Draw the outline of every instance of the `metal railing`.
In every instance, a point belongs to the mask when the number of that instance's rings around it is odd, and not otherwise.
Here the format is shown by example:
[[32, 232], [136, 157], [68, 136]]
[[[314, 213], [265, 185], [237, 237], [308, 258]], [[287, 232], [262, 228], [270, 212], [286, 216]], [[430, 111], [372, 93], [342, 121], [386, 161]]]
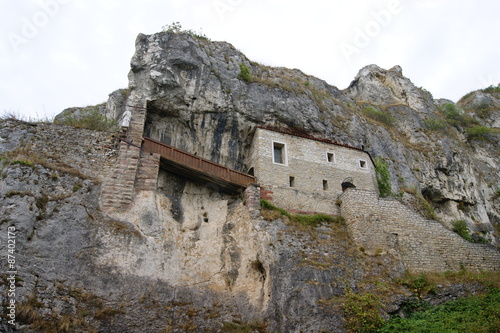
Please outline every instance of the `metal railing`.
[[257, 182], [256, 181], [255, 177], [224, 166], [214, 162], [186, 152], [174, 147], [165, 144], [159, 141], [149, 138], [143, 138], [143, 147], [146, 151], [159, 154], [163, 158], [178, 165], [203, 174], [220, 179], [226, 182], [243, 187], [247, 187], [249, 184]]

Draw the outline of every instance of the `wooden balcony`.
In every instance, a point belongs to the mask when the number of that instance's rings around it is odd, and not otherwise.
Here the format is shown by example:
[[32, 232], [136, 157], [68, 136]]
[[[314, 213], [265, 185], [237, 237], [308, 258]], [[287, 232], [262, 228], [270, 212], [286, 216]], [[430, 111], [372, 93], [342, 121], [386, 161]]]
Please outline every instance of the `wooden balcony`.
[[211, 161], [189, 153], [150, 138], [143, 138], [143, 149], [149, 152], [159, 154], [161, 157], [160, 167], [166, 170], [194, 180], [200, 183], [205, 184], [209, 187], [218, 188], [226, 192], [238, 192], [245, 188], [250, 184], [256, 182], [255, 177], [229, 168]]

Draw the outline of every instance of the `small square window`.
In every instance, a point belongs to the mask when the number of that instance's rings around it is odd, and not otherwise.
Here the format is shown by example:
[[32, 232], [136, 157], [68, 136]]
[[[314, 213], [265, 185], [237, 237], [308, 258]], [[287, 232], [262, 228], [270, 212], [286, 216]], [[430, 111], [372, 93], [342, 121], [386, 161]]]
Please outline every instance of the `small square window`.
[[291, 176], [289, 178], [289, 186], [291, 187], [295, 187], [295, 177]]
[[328, 190], [328, 181], [327, 180], [323, 180], [323, 190], [326, 190], [324, 191]]
[[360, 168], [366, 169], [367, 167], [367, 162], [364, 160], [359, 160], [359, 164]]
[[327, 152], [327, 162], [331, 163], [335, 163], [335, 155], [332, 153]]

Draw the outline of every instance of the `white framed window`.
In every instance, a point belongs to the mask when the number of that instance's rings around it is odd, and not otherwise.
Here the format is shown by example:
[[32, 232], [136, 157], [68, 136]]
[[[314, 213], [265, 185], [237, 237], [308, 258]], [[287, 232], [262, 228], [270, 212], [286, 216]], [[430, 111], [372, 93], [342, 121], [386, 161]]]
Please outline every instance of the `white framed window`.
[[360, 164], [358, 164], [360, 168], [365, 169], [369, 168], [368, 167], [367, 162], [366, 160], [361, 160], [361, 159], [357, 162]]
[[278, 142], [274, 141], [272, 143], [272, 147], [273, 163], [278, 164], [287, 165], [287, 153], [286, 144], [282, 142]]
[[326, 159], [328, 163], [336, 164], [335, 159], [335, 154], [332, 152], [327, 152], [326, 155]]

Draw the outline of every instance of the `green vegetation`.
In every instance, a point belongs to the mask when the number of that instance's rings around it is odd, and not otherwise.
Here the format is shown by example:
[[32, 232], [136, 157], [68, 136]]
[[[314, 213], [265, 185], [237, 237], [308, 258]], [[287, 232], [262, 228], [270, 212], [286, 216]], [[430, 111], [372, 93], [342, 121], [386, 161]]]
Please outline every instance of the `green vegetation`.
[[462, 111], [453, 103], [445, 103], [445, 104], [438, 106], [438, 111], [444, 116], [444, 120], [450, 125], [455, 126], [468, 127], [477, 124], [476, 120], [467, 115]]
[[259, 333], [263, 333], [267, 331], [267, 325], [264, 323], [255, 322], [253, 323], [242, 322], [234, 320], [233, 322], [226, 322], [224, 323], [222, 328], [222, 332], [229, 333], [252, 333], [256, 332]]
[[419, 275], [415, 276], [407, 273], [405, 277], [402, 282], [402, 285], [406, 286], [415, 294], [420, 298], [425, 295], [431, 293], [435, 293], [435, 286], [428, 278], [426, 274], [420, 273]]
[[187, 34], [195, 38], [208, 41], [210, 40], [206, 35], [201, 32], [197, 32], [193, 30], [189, 29], [188, 30], [182, 29], [182, 25], [178, 22], [174, 22], [171, 24], [169, 24], [162, 27], [163, 32], [177, 33], [182, 34]]
[[80, 115], [73, 115], [73, 114], [65, 116], [60, 120], [55, 119], [54, 123], [64, 125], [100, 131], [104, 131], [111, 130], [118, 127], [118, 124], [116, 120], [105, 117], [99, 110], [99, 105], [94, 106], [89, 106], [82, 109]]
[[267, 200], [263, 199], [260, 200], [261, 208], [278, 213], [280, 215], [277, 217], [283, 216], [287, 216], [285, 217], [291, 218], [291, 214], [287, 211], [284, 209], [277, 207], [271, 203]]
[[266, 200], [261, 199], [261, 208], [263, 209], [262, 213], [264, 217], [268, 220], [274, 220], [282, 217], [286, 217], [292, 222], [298, 223], [299, 225], [309, 227], [316, 227], [323, 223], [334, 224], [332, 223], [343, 225], [344, 221], [342, 217], [338, 216], [333, 216], [325, 214], [292, 214], [284, 209], [277, 207]]
[[[365, 281], [369, 285], [369, 289], [355, 293], [348, 288], [343, 296], [321, 301], [322, 306], [340, 306], [344, 313], [344, 322], [347, 332], [353, 333], [366, 332], [393, 333], [408, 332], [440, 332], [498, 332], [500, 317], [500, 281], [498, 272], [487, 272], [473, 273], [463, 269], [457, 272], [412, 274], [408, 272], [400, 279], [396, 279], [389, 282], [379, 280], [380, 277], [373, 276], [371, 282]], [[458, 301], [449, 302], [435, 308], [426, 300], [425, 296], [436, 294], [441, 287], [471, 283], [489, 291], [487, 295], [464, 298]], [[393, 295], [405, 295], [405, 300], [400, 307], [400, 311], [387, 323], [383, 318], [381, 312], [387, 302], [393, 302]], [[478, 330], [474, 330], [471, 326], [461, 326], [460, 315], [464, 317], [463, 323], [475, 321]], [[400, 314], [404, 315], [407, 319], [399, 318]], [[410, 291], [411, 296], [407, 297]]]
[[466, 222], [463, 220], [459, 220], [452, 222], [452, 224], [453, 228], [451, 229], [460, 236], [466, 240], [470, 242], [474, 242], [471, 236], [470, 235]]
[[[465, 129], [469, 141], [476, 140], [491, 140], [496, 132], [494, 129], [486, 126], [480, 125], [478, 121], [458, 108], [454, 103], [447, 103], [442, 105], [438, 106], [438, 111], [442, 117], [435, 115], [424, 119], [424, 124], [426, 128], [432, 131], [445, 131], [448, 125]], [[480, 104], [482, 105], [477, 106], [470, 110], [476, 114], [479, 117], [484, 119], [491, 115], [492, 110], [487, 103]]]
[[393, 194], [390, 181], [390, 176], [388, 168], [388, 163], [380, 156], [375, 159], [376, 169], [376, 177], [380, 196], [385, 197], [392, 196]]
[[495, 94], [500, 93], [500, 84], [496, 85], [498, 86], [490, 85], [490, 86], [486, 88], [481, 90], [481, 91], [486, 93]]
[[424, 121], [423, 121], [426, 128], [432, 131], [437, 131], [444, 130], [446, 127], [446, 122], [441, 118], [435, 116], [431, 116], [431, 117], [424, 119]]
[[480, 125], [476, 125], [471, 127], [467, 129], [467, 133], [468, 139], [473, 140], [486, 140], [490, 138], [490, 136], [495, 132], [492, 128]]
[[357, 294], [349, 291], [346, 295], [346, 300], [342, 303], [341, 307], [344, 313], [344, 322], [348, 332], [365, 333], [370, 333], [383, 326], [385, 322], [380, 312], [381, 302], [379, 297], [371, 293]]
[[417, 196], [418, 199], [420, 204], [423, 209], [424, 213], [424, 217], [425, 217], [432, 220], [437, 220], [437, 216], [435, 212], [434, 208], [430, 202], [424, 197], [419, 193]]
[[2, 169], [12, 165], [20, 165], [32, 167], [36, 165], [40, 165], [53, 171], [78, 177], [82, 179], [87, 179], [88, 177], [80, 172], [79, 170], [74, 168], [59, 160], [48, 161], [49, 157], [33, 148], [31, 144], [23, 144], [2, 155], [1, 162]]
[[375, 108], [375, 107], [371, 106], [367, 106], [362, 109], [363, 114], [372, 119], [381, 123], [385, 124], [389, 126], [393, 126], [396, 122], [396, 120], [389, 112], [385, 112]]
[[434, 98], [431, 92], [424, 88], [424, 87], [420, 87], [418, 88], [422, 93], [423, 94], [428, 96], [426, 97], [429, 97], [432, 101]]
[[479, 105], [472, 107], [471, 110], [475, 112], [480, 118], [484, 119], [490, 117], [492, 114], [493, 108], [491, 108], [489, 104], [485, 102]]
[[251, 74], [250, 70], [245, 64], [241, 63], [239, 65], [240, 69], [240, 72], [237, 78], [245, 82], [249, 83], [253, 82], [252, 74]]
[[497, 188], [497, 189], [493, 195], [492, 199], [495, 200], [500, 198], [500, 188]]
[[52, 123], [53, 121], [53, 116], [51, 117], [46, 117], [42, 118], [38, 116], [34, 117], [23, 115], [17, 112], [9, 111], [4, 111], [2, 115], [0, 116], [0, 120], [14, 120], [22, 122], [31, 123]]
[[305, 226], [311, 226], [315, 227], [323, 223], [329, 223], [327, 224], [336, 223], [343, 224], [344, 222], [342, 218], [341, 217], [337, 217], [325, 214], [314, 214], [310, 215], [302, 214], [296, 214], [292, 215], [292, 220], [297, 222]]
[[468, 297], [455, 301], [451, 301], [422, 312], [415, 312], [406, 318], [394, 317], [384, 327], [377, 331], [378, 333], [401, 332], [429, 332], [450, 333], [454, 332], [481, 333], [500, 332], [500, 289], [496, 288], [491, 288], [487, 294]]
[[475, 243], [487, 244], [488, 242], [485, 238], [478, 234], [475, 234], [471, 235], [468, 230], [466, 222], [463, 220], [459, 220], [452, 222], [453, 229], [452, 230], [466, 240], [470, 242]]
[[34, 166], [34, 163], [32, 161], [26, 160], [15, 160], [9, 163], [12, 165], [18, 165], [32, 167]]

